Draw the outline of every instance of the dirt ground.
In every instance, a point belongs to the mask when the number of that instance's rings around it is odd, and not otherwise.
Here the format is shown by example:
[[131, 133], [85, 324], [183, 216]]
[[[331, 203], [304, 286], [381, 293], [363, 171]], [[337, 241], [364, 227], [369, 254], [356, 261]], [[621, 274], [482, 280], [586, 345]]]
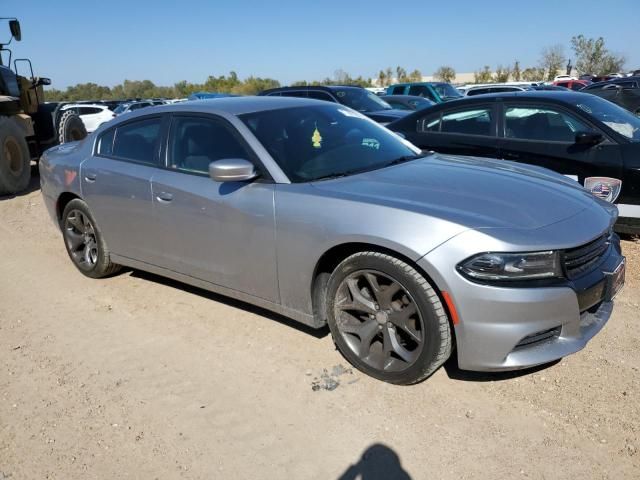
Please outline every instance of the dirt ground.
[[106, 280], [89, 280], [76, 271], [67, 257], [59, 234], [48, 218], [36, 185], [29, 194], [0, 200], [0, 479], [216, 479], [495, 479], [640, 479], [640, 242], [628, 238], [622, 247], [628, 258], [627, 285], [618, 298], [614, 314], [606, 327], [584, 350], [553, 365], [519, 374], [470, 374], [448, 364], [427, 381], [412, 387], [391, 386], [353, 371], [334, 348], [327, 331], [314, 332], [262, 310], [150, 275], [132, 270]]

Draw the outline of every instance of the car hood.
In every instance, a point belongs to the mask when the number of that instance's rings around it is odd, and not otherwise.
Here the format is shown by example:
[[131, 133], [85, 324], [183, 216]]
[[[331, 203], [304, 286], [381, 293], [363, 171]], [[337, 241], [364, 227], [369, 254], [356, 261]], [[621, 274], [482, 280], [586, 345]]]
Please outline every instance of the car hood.
[[413, 211], [459, 224], [469, 228], [538, 228], [569, 218], [588, 208], [602, 209], [597, 200], [577, 183], [563, 176], [542, 168], [510, 162], [480, 158], [436, 154], [432, 154], [425, 158], [390, 167], [338, 179], [314, 182], [313, 186], [326, 195], [337, 196], [354, 201]]

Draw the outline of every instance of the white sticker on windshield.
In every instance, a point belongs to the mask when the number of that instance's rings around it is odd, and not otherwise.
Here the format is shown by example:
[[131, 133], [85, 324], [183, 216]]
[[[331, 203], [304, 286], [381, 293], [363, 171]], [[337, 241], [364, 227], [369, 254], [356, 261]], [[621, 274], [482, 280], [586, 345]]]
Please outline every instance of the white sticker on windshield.
[[378, 140], [374, 138], [363, 138], [362, 141], [361, 145], [364, 146], [379, 150], [380, 146], [380, 144]]

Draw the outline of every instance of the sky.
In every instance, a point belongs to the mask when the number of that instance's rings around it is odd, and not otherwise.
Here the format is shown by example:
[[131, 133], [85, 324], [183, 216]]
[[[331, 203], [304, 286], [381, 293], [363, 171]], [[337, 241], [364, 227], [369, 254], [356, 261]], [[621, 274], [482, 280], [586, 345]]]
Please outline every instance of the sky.
[[[441, 65], [450, 65], [458, 72], [472, 72], [485, 66], [507, 65], [518, 59], [522, 67], [537, 65], [543, 46], [565, 44], [565, 52], [571, 55], [570, 38], [574, 35], [603, 36], [610, 51], [626, 55], [628, 69], [640, 68], [640, 51], [636, 37], [640, 20], [640, 0], [611, 0], [590, 5], [593, 0], [537, 0], [533, 1], [471, 0], [339, 1], [279, 0], [267, 1], [139, 0], [2, 0], [2, 15], [20, 19], [23, 41], [10, 44], [15, 57], [30, 57], [36, 75], [52, 78], [54, 88], [89, 82], [112, 86], [125, 80], [151, 80], [158, 85], [171, 85], [181, 79], [200, 84], [210, 75], [219, 76], [234, 70], [242, 78], [252, 75], [277, 79], [284, 85], [297, 80], [320, 80], [341, 69], [354, 76], [375, 77], [380, 69], [399, 65], [409, 71], [416, 69], [429, 76]], [[0, 42], [9, 38], [8, 27], [0, 24]]]

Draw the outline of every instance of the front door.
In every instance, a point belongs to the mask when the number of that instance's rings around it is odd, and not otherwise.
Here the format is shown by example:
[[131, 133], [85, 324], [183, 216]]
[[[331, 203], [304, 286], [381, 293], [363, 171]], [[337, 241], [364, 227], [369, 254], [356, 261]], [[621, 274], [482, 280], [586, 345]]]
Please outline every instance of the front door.
[[155, 224], [154, 234], [163, 245], [164, 256], [159, 266], [209, 282], [275, 302], [279, 302], [275, 250], [274, 184], [259, 179], [251, 183], [237, 182], [217, 183], [208, 176], [209, 162], [226, 158], [252, 159], [252, 154], [233, 127], [215, 116], [176, 116], [172, 119], [166, 156], [167, 168], [156, 173], [152, 179], [153, 212]]
[[503, 105], [502, 126], [504, 136], [500, 140], [500, 154], [503, 159], [541, 166], [565, 175], [584, 185], [585, 178], [598, 176], [622, 179], [622, 160], [619, 146], [605, 136], [605, 140], [597, 145], [578, 145], [575, 141], [576, 132], [597, 131], [599, 130], [571, 112], [555, 105], [537, 104], [518, 104], [506, 101]]

